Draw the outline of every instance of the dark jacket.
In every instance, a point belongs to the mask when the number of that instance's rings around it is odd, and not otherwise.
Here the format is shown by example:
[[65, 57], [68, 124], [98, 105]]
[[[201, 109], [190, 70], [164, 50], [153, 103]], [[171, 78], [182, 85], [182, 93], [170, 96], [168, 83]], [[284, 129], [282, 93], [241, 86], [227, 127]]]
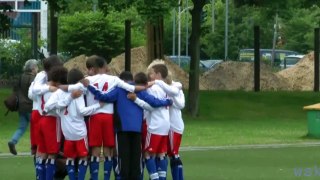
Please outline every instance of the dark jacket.
[[[117, 87], [111, 91], [105, 94], [98, 90], [94, 86], [88, 86], [88, 90], [96, 96], [94, 97], [100, 101], [112, 103], [113, 101], [115, 104], [115, 112], [118, 112], [113, 116], [116, 120], [118, 114], [120, 122], [114, 122], [119, 125], [116, 127], [116, 131], [124, 131], [141, 132], [142, 123], [143, 117], [143, 109], [131, 100], [127, 98], [128, 91], [121, 88]], [[172, 101], [169, 99], [161, 100], [149, 94], [145, 90], [136, 93], [138, 97], [148, 103], [153, 107], [157, 107], [166, 106], [172, 105]]]
[[32, 99], [31, 101], [28, 97], [28, 89], [35, 77], [31, 72], [24, 72], [19, 78], [17, 82], [14, 87], [14, 92], [16, 92], [18, 94], [19, 102], [18, 112], [31, 112], [32, 110]]

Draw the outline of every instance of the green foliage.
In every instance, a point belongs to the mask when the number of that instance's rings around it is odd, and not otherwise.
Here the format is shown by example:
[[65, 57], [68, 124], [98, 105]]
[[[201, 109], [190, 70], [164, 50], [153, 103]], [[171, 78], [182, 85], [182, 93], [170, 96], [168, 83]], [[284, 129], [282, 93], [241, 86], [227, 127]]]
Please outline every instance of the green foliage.
[[23, 39], [17, 42], [9, 42], [5, 40], [4, 41], [0, 41], [0, 58], [1, 62], [0, 69], [0, 77], [6, 79], [16, 75], [22, 72], [22, 68], [24, 64], [28, 59], [32, 58], [31, 45], [30, 41], [32, 40], [26, 34], [29, 32], [25, 31], [20, 31], [19, 34], [22, 34]]
[[178, 1], [174, 0], [165, 0], [167, 1], [159, 0], [152, 0], [154, 1], [146, 0], [136, 0], [135, 5], [137, 7], [138, 11], [146, 20], [150, 20], [152, 22], [157, 22], [158, 19], [169, 13], [172, 8], [177, 6], [178, 5]]
[[121, 23], [109, 20], [104, 16], [102, 12], [83, 12], [77, 13], [71, 16], [65, 15], [61, 16], [59, 23], [59, 42], [60, 51], [65, 51], [70, 52], [72, 56], [82, 55], [80, 54], [91, 55], [96, 54], [104, 57], [108, 60], [122, 52], [124, 48], [124, 37], [123, 39], [124, 30]]
[[8, 4], [4, 2], [0, 2], [0, 10], [3, 12], [0, 12], [0, 33], [6, 31], [10, 28], [10, 20], [8, 16], [4, 14], [6, 13], [4, 12], [10, 12], [12, 11], [12, 7]]

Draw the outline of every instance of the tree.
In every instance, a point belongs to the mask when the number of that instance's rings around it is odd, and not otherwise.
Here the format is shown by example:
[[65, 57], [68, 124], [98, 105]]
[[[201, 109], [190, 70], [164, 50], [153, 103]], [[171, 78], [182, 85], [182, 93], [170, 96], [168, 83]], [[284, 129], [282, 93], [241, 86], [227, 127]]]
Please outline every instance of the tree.
[[190, 11], [192, 18], [192, 29], [190, 37], [190, 48], [189, 46], [191, 59], [190, 65], [189, 80], [189, 81], [188, 110], [188, 111], [193, 117], [197, 116], [198, 112], [199, 87], [199, 79], [200, 71], [199, 73], [200, 51], [200, 46], [201, 24], [201, 16], [203, 8], [207, 1], [205, 0], [192, 0], [194, 6], [192, 10]]
[[167, 1], [159, 0], [150, 1], [148, 0], [137, 0], [136, 3], [137, 8], [140, 14], [146, 19], [147, 39], [147, 56], [149, 64], [152, 60], [157, 59], [162, 59], [164, 56], [163, 43], [164, 29], [163, 16], [168, 13], [171, 9], [177, 5], [177, 1], [175, 0], [165, 0]]

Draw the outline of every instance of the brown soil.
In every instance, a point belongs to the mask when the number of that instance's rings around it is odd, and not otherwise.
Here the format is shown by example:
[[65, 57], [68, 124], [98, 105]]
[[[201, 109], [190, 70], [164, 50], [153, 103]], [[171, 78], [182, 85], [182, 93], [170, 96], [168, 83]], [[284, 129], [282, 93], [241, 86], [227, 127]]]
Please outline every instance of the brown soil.
[[[201, 76], [202, 82], [205, 82], [205, 87], [210, 90], [244, 90], [248, 91], [253, 90], [254, 86], [254, 70], [253, 63], [245, 62], [228, 61], [219, 64], [215, 67]], [[262, 64], [261, 63], [260, 84], [261, 90], [284, 90], [288, 86], [285, 80], [281, 77], [273, 73], [271, 69], [268, 65]]]
[[81, 56], [78, 56], [74, 58], [69, 60], [65, 63], [64, 62], [64, 67], [65, 67], [69, 70], [73, 68], [75, 68], [79, 69], [82, 73], [87, 74], [86, 63], [86, 58], [88, 58], [84, 55], [79, 55]]
[[[254, 74], [253, 63], [231, 61], [227, 61], [219, 64], [209, 71], [206, 72], [200, 76], [200, 90], [242, 90], [251, 91], [254, 87], [254, 80], [253, 78]], [[274, 91], [281, 90], [312, 90], [313, 86], [313, 79], [314, 69], [313, 71], [314, 57], [312, 52], [303, 58], [296, 66], [274, 73], [268, 65], [262, 64], [261, 63], [260, 85], [262, 90], [270, 90]], [[144, 47], [140, 47], [131, 49], [131, 70], [133, 74], [140, 72], [146, 72], [147, 67], [148, 65], [146, 61], [147, 55]], [[185, 88], [188, 88], [189, 75], [177, 65], [171, 61], [164, 59], [165, 63], [170, 71], [172, 72], [173, 79], [181, 82]], [[110, 74], [119, 75], [124, 69], [124, 53], [112, 59], [112, 60], [109, 64]], [[64, 66], [69, 69], [74, 68], [79, 68], [82, 72], [86, 73], [86, 68], [85, 64], [86, 58], [83, 54], [66, 62]]]
[[288, 68], [277, 73], [280, 76], [287, 80], [287, 81], [289, 85], [287, 89], [290, 90], [299, 90], [306, 91], [313, 90], [314, 83], [314, 53], [312, 52], [303, 57], [296, 65], [290, 68]]

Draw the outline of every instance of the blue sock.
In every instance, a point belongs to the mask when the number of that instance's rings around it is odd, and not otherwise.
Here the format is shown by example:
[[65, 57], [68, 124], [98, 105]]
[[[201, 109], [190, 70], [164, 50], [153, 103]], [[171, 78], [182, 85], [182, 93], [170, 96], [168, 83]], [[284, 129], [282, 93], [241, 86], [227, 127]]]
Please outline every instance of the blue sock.
[[47, 159], [46, 164], [45, 172], [46, 176], [46, 180], [52, 180], [54, 176], [56, 167], [55, 163], [55, 159]]
[[179, 158], [178, 166], [179, 174], [179, 180], [184, 180], [183, 171], [183, 165], [181, 159]]
[[105, 157], [104, 168], [104, 180], [109, 180], [110, 178], [111, 173], [113, 165], [112, 157]]
[[78, 171], [78, 180], [84, 180], [85, 178], [86, 173], [87, 169], [87, 164], [88, 162], [84, 160], [79, 160]]
[[173, 156], [170, 160], [171, 171], [172, 177], [173, 180], [179, 180], [179, 174], [178, 163], [178, 159], [174, 157]]
[[77, 180], [75, 170], [74, 160], [72, 160], [68, 159], [66, 162], [66, 168], [68, 173], [69, 179], [70, 180]]
[[46, 172], [46, 168], [45, 165], [46, 159], [41, 159], [43, 158], [38, 157], [37, 164], [37, 170], [36, 168], [37, 173], [36, 173], [37, 175], [37, 179], [41, 180], [45, 180], [46, 178], [46, 174], [45, 176]]
[[159, 180], [166, 180], [167, 172], [167, 168], [168, 162], [166, 156], [164, 156], [157, 159], [157, 169], [159, 177]]
[[91, 179], [94, 180], [98, 180], [99, 168], [99, 157], [96, 157], [92, 156], [91, 158], [90, 165], [90, 169]]
[[121, 179], [120, 176], [119, 166], [117, 165], [119, 165], [118, 162], [118, 157], [114, 156], [113, 159], [113, 169], [115, 177], [115, 180], [120, 180]]
[[36, 176], [36, 180], [38, 180], [37, 168], [38, 164], [37, 161], [38, 161], [35, 155], [33, 157], [33, 161], [35, 169]]
[[143, 180], [144, 176], [144, 170], [145, 164], [144, 160], [141, 160], [141, 173], [140, 180]]
[[145, 159], [145, 164], [149, 174], [151, 180], [159, 180], [159, 176], [156, 168], [156, 164], [155, 159], [154, 157], [150, 157], [149, 159]]

